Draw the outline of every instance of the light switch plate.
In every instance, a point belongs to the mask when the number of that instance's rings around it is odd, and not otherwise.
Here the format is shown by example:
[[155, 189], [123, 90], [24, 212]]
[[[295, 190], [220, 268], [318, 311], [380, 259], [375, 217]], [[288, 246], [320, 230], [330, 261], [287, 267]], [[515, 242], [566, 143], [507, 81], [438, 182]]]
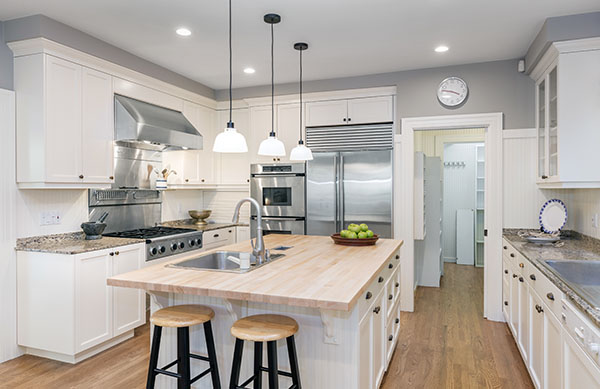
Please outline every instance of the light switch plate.
[[49, 211], [43, 211], [40, 216], [40, 225], [55, 225], [60, 224], [61, 220], [60, 214], [58, 210], [51, 210]]
[[594, 228], [598, 228], [599, 222], [599, 216], [598, 214], [594, 214], [592, 217], [592, 227]]

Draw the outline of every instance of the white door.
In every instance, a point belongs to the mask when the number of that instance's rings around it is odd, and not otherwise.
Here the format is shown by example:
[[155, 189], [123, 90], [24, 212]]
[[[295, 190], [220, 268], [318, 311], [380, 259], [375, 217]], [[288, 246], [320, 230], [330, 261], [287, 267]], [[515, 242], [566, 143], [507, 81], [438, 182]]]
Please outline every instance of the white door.
[[600, 370], [573, 339], [566, 333], [563, 334], [563, 347], [564, 389], [600, 388]]
[[81, 107], [82, 97], [82, 70], [80, 65], [51, 56], [47, 54], [46, 59], [45, 112], [46, 120], [46, 182], [66, 183], [83, 182], [82, 155]]
[[82, 72], [82, 140], [81, 147], [84, 182], [91, 183], [110, 183], [114, 180], [113, 171], [113, 142], [114, 134], [112, 78], [107, 74], [83, 67]]
[[529, 359], [529, 351], [530, 347], [529, 343], [530, 339], [529, 334], [529, 297], [528, 286], [523, 276], [519, 275], [517, 279], [518, 289], [519, 320], [518, 333], [518, 343], [523, 355], [524, 362], [528, 365]]
[[372, 388], [378, 388], [385, 372], [385, 357], [386, 343], [385, 332], [386, 301], [385, 288], [375, 300], [373, 315], [372, 334], [372, 340], [373, 352], [372, 356], [373, 364], [373, 381]]
[[214, 110], [184, 100], [184, 107], [183, 112], [186, 117], [203, 136], [203, 150], [193, 150], [183, 152], [187, 157], [184, 162], [185, 175], [184, 180], [187, 179], [189, 183], [204, 184], [214, 183], [214, 168], [212, 147], [213, 147], [215, 135], [215, 124], [216, 114]]
[[[267, 138], [272, 127], [272, 119], [271, 106], [263, 106], [259, 107], [254, 107], [249, 110], [250, 119], [251, 139], [247, 139], [249, 142], [250, 163], [270, 163], [277, 162], [276, 157], [258, 155], [260, 143]], [[280, 131], [278, 131], [278, 138], [280, 135]], [[279, 130], [277, 126], [275, 130]]]
[[359, 324], [359, 388], [371, 388], [374, 381], [372, 376], [373, 370], [373, 348], [372, 339], [373, 314], [368, 312]]
[[348, 104], [347, 100], [332, 100], [330, 101], [308, 102], [306, 104], [306, 126], [323, 126], [347, 124], [348, 110]]
[[393, 96], [384, 96], [382, 97], [377, 97], [354, 99], [348, 100], [348, 113], [347, 124], [353, 124], [377, 123], [388, 122], [393, 122], [394, 119], [393, 114]]
[[[146, 306], [145, 293], [143, 290], [130, 288], [113, 287], [113, 303], [114, 325], [113, 335], [116, 336], [135, 328], [145, 323], [145, 311]], [[144, 260], [144, 254], [143, 247], [135, 245], [117, 248], [111, 251], [112, 267], [112, 274], [116, 275], [140, 269]]]
[[[289, 161], [290, 154], [293, 148], [297, 146], [300, 138], [300, 104], [281, 104], [277, 106], [277, 119], [279, 134], [279, 139], [285, 144], [286, 152], [286, 156], [280, 160], [282, 161]], [[305, 140], [304, 133], [304, 122], [302, 128], [302, 136]]]
[[112, 337], [112, 320], [111, 301], [112, 291], [106, 282], [110, 275], [110, 262], [107, 250], [103, 250], [90, 253], [80, 254], [75, 257], [75, 330], [76, 352], [80, 352], [105, 341]]
[[[228, 184], [232, 185], [248, 184], [250, 180], [250, 153], [217, 153], [216, 159], [218, 164], [218, 183], [227, 185]], [[233, 120], [237, 131], [245, 136], [249, 149], [251, 142], [250, 130], [249, 109], [237, 109], [233, 111]], [[217, 127], [218, 131], [222, 131], [229, 120], [229, 111], [219, 111]]]
[[561, 324], [548, 307], [544, 304], [544, 327], [543, 332], [544, 344], [543, 348], [544, 352], [543, 379], [542, 379], [544, 389], [558, 389], [562, 388], [562, 339]]
[[530, 341], [529, 360], [530, 375], [534, 384], [537, 388], [541, 388], [543, 384], [542, 380], [543, 376], [544, 352], [544, 316], [548, 314], [544, 310], [541, 300], [538, 295], [534, 292], [533, 288], [530, 288], [529, 299], [529, 337]]

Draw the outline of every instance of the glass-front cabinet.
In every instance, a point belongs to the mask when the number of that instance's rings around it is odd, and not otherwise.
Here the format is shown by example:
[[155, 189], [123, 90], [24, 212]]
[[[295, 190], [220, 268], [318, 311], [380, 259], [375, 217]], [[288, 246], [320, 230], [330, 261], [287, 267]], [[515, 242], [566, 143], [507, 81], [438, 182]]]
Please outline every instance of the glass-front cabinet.
[[542, 77], [536, 82], [536, 123], [537, 131], [538, 163], [537, 170], [538, 182], [550, 182], [558, 180], [558, 136], [557, 113], [557, 65], [555, 62]]

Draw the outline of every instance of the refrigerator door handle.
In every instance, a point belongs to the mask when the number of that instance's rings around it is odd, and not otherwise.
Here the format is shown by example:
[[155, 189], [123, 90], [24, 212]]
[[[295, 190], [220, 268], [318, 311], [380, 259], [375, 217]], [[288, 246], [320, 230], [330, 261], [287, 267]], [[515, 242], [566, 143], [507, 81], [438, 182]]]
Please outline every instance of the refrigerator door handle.
[[334, 155], [334, 192], [335, 190], [334, 196], [334, 200], [335, 204], [334, 207], [335, 229], [339, 231], [339, 212], [338, 208], [339, 200], [338, 181], [339, 177], [338, 172], [339, 167], [338, 162], [338, 157]]
[[339, 220], [340, 226], [339, 230], [341, 231], [344, 227], [345, 223], [344, 216], [345, 209], [344, 211], [344, 157], [341, 153], [339, 157], [340, 158], [339, 171], [339, 190], [340, 194], [339, 199], [339, 205], [340, 211]]

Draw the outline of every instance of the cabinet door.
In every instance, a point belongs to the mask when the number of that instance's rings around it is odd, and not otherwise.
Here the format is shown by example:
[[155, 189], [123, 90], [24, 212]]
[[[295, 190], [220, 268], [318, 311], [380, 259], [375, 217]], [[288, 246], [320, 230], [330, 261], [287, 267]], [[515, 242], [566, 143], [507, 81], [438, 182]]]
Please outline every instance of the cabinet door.
[[543, 367], [543, 376], [542, 381], [544, 389], [558, 389], [562, 388], [562, 339], [561, 324], [548, 307], [544, 305], [544, 311], [543, 320], [544, 318], [543, 340], [544, 344], [543, 349], [544, 360]]
[[394, 119], [393, 114], [393, 96], [385, 96], [383, 97], [376, 97], [356, 99], [352, 99], [348, 100], [348, 113], [347, 124], [379, 123], [384, 122], [393, 122]]
[[[250, 125], [251, 135], [249, 140], [249, 145], [250, 163], [270, 163], [277, 162], [276, 157], [258, 155], [259, 146], [262, 141], [266, 139], [272, 127], [272, 119], [271, 106], [264, 106], [260, 107], [254, 107], [249, 110], [250, 120]], [[280, 135], [279, 128], [275, 128], [278, 130], [278, 138]]]
[[185, 155], [186, 151], [166, 151], [162, 153], [162, 165], [163, 169], [171, 170], [175, 172], [169, 175], [167, 179], [167, 185], [182, 185], [184, 182], [184, 171]]
[[372, 382], [374, 382], [374, 378], [372, 377], [373, 369], [373, 340], [372, 335], [373, 327], [373, 314], [368, 312], [362, 320], [359, 325], [359, 388], [372, 388]]
[[[279, 139], [284, 142], [286, 150], [286, 156], [280, 160], [282, 161], [290, 161], [289, 158], [292, 149], [297, 146], [300, 138], [300, 104], [282, 104], [277, 106], [277, 119], [279, 135]], [[302, 136], [305, 140], [304, 120], [302, 120]]]
[[[144, 290], [129, 288], [113, 287], [113, 300], [114, 328], [113, 333], [115, 337], [121, 334], [144, 324], [146, 307], [145, 294]], [[116, 275], [140, 269], [144, 258], [143, 248], [136, 245], [117, 248], [111, 251], [112, 265], [112, 274]]]
[[510, 308], [511, 310], [510, 303], [510, 292], [511, 292], [510, 288], [510, 284], [507, 278], [503, 278], [503, 286], [502, 290], [503, 296], [502, 308], [504, 317], [506, 322], [510, 325], [511, 318], [510, 317]]
[[600, 370], [573, 339], [566, 333], [563, 334], [563, 366], [564, 382], [563, 389], [569, 389], [596, 388], [600, 388]]
[[236, 229], [236, 243], [239, 242], [246, 241], [251, 239], [250, 230], [251, 229], [247, 226], [237, 226]]
[[548, 138], [548, 175], [551, 177], [558, 177], [558, 123], [557, 108], [558, 104], [557, 83], [557, 66], [554, 66], [548, 75], [547, 82], [547, 108], [548, 112], [547, 116]]
[[[216, 158], [218, 165], [218, 175], [217, 182], [220, 184], [231, 185], [248, 184], [250, 179], [250, 153], [214, 153], [218, 156]], [[250, 144], [249, 109], [237, 109], [233, 111], [233, 121], [238, 132], [245, 136], [250, 150]], [[220, 111], [218, 117], [217, 129], [220, 133], [229, 120], [229, 111]]]
[[[373, 352], [372, 356], [373, 364], [373, 379], [372, 388], [378, 388], [385, 372], [385, 354], [386, 346], [385, 329], [386, 303], [385, 288], [375, 301], [373, 314], [372, 341]], [[379, 307], [379, 310], [375, 309]]]
[[46, 181], [58, 183], [78, 183], [83, 181], [82, 159], [82, 123], [81, 119], [82, 85], [82, 69], [79, 65], [48, 55], [46, 61], [45, 105], [46, 127]]
[[534, 292], [533, 288], [529, 288], [529, 324], [530, 322], [529, 331], [530, 346], [529, 355], [529, 365], [531, 378], [537, 388], [541, 388], [542, 386], [544, 355], [544, 316], [548, 314], [544, 310], [541, 300], [538, 295]]
[[93, 183], [111, 183], [113, 179], [113, 142], [114, 134], [112, 77], [107, 74], [83, 67], [82, 72], [82, 141], [81, 145], [84, 182]]
[[510, 280], [510, 285], [511, 291], [510, 296], [511, 298], [509, 302], [510, 314], [511, 321], [509, 323], [510, 328], [516, 341], [518, 341], [519, 315], [519, 285], [518, 276], [512, 268], [509, 268]]
[[545, 77], [537, 83], [536, 90], [536, 114], [537, 136], [537, 153], [538, 157], [537, 161], [538, 167], [538, 171], [537, 175], [539, 180], [544, 180], [548, 178], [547, 157], [547, 141], [546, 118], [546, 80]]
[[212, 147], [213, 147], [215, 135], [215, 124], [216, 114], [214, 110], [185, 100], [183, 112], [186, 117], [203, 136], [203, 150], [196, 150], [182, 151], [188, 157], [184, 159], [184, 183], [187, 178], [187, 183], [204, 184], [214, 183], [214, 168]]
[[346, 124], [348, 115], [348, 105], [347, 100], [334, 100], [328, 101], [310, 102], [306, 103], [306, 126], [322, 126]]
[[75, 256], [75, 328], [76, 352], [80, 352], [105, 341], [111, 338], [113, 334], [112, 327], [112, 305], [111, 301], [112, 291], [105, 281], [110, 277], [110, 264], [109, 257], [106, 251], [99, 251]]
[[518, 338], [518, 344], [523, 356], [524, 361], [527, 365], [529, 361], [529, 351], [530, 347], [529, 343], [530, 339], [529, 334], [529, 293], [527, 284], [522, 276], [519, 275], [518, 279], [518, 295], [519, 315]]

